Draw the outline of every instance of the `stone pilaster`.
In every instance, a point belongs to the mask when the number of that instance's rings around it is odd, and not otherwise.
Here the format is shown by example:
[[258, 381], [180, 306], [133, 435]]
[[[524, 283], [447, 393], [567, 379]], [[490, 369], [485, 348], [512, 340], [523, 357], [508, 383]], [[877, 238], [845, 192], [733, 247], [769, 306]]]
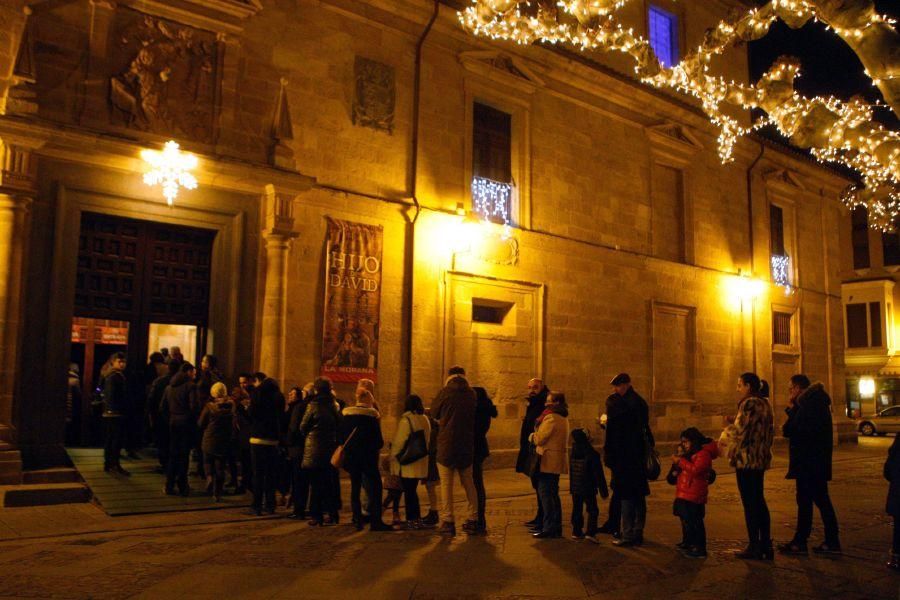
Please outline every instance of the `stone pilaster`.
[[0, 381], [4, 382], [0, 389], [0, 441], [15, 442], [16, 407], [15, 400], [21, 383], [18, 379], [19, 348], [21, 335], [24, 261], [27, 255], [28, 241], [28, 210], [35, 192], [35, 162], [31, 147], [3, 139], [0, 149], [2, 156], [0, 175]]
[[293, 205], [294, 195], [277, 189], [271, 184], [266, 186], [264, 196], [266, 211], [266, 226], [263, 232], [266, 255], [266, 273], [263, 302], [260, 355], [260, 370], [283, 383], [284, 374], [285, 328], [286, 321], [288, 260], [291, 242], [298, 234], [293, 231]]

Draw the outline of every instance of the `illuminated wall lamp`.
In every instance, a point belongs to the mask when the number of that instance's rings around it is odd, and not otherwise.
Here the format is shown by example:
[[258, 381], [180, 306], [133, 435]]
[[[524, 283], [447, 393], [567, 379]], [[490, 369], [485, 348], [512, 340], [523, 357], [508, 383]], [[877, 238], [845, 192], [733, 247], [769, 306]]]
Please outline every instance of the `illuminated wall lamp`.
[[150, 186], [161, 185], [168, 205], [172, 207], [180, 187], [190, 190], [197, 188], [197, 178], [190, 172], [197, 167], [198, 161], [196, 156], [190, 153], [182, 152], [178, 143], [170, 140], [165, 145], [162, 151], [146, 149], [141, 151], [141, 158], [151, 167], [143, 176], [144, 183]]
[[865, 398], [873, 398], [875, 395], [875, 390], [876, 388], [874, 379], [869, 377], [859, 378], [858, 387], [860, 397]]

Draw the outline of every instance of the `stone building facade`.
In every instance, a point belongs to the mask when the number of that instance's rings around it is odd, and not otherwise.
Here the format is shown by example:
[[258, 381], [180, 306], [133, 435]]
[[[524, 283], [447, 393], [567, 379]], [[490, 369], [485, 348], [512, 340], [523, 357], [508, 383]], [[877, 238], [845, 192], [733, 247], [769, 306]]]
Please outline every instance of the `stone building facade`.
[[[132, 283], [84, 282], [111, 257], [87, 259], [93, 239], [109, 253], [120, 223], [161, 235], [185, 227], [212, 232], [199, 345], [219, 356], [225, 373], [259, 368], [288, 386], [306, 383], [319, 373], [322, 359], [327, 217], [382, 227], [381, 306], [377, 316], [377, 394], [388, 435], [409, 391], [433, 398], [449, 365], [460, 364], [494, 399], [501, 413], [490, 433], [497, 460], [517, 444], [526, 382], [537, 375], [568, 395], [574, 424], [594, 429], [613, 374], [626, 370], [649, 402], [658, 436], [670, 439], [690, 423], [713, 435], [734, 405], [735, 379], [753, 369], [772, 382], [776, 412], [783, 407], [787, 376], [801, 370], [825, 382], [843, 403], [844, 355], [838, 230], [844, 220], [837, 194], [847, 182], [812, 162], [757, 139], [739, 142], [733, 164], [721, 165], [716, 152], [716, 132], [692, 103], [639, 85], [615, 57], [576, 55], [556, 48], [518, 47], [476, 38], [459, 28], [455, 3], [420, 0], [172, 0], [79, 0], [2, 8], [3, 173], [0, 185], [0, 299], [3, 319], [0, 429], [28, 468], [64, 461], [66, 367], [71, 358], [73, 317], [114, 318]], [[491, 222], [471, 218], [484, 114], [503, 124], [506, 215]], [[181, 192], [172, 207], [142, 181], [141, 149], [158, 148], [171, 138], [199, 157], [197, 190]], [[646, 32], [649, 6], [670, 10], [680, 48], [690, 47], [738, 1], [683, 3], [645, 0], [629, 3], [627, 21]], [[124, 304], [122, 315], [139, 315], [127, 334], [130, 357], [145, 362], [147, 310]], [[747, 56], [734, 51], [720, 65], [727, 78], [747, 79]], [[183, 264], [153, 265], [160, 270], [158, 289], [176, 280]], [[775, 284], [770, 266], [776, 250], [788, 259]], [[352, 383], [338, 387], [349, 398]]]

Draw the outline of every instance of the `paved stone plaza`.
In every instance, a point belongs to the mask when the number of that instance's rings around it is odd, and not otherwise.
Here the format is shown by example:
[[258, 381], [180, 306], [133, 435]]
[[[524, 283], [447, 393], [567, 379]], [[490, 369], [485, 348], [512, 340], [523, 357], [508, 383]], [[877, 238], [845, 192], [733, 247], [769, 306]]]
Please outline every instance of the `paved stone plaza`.
[[[738, 561], [730, 555], [744, 543], [744, 524], [733, 473], [722, 473], [712, 490], [707, 520], [710, 556], [706, 561], [681, 558], [672, 547], [680, 532], [670, 509], [674, 490], [663, 482], [652, 485], [645, 547], [635, 550], [616, 549], [605, 536], [600, 546], [566, 539], [535, 542], [520, 523], [534, 514], [528, 481], [505, 470], [488, 472], [489, 536], [442, 538], [432, 532], [358, 533], [348, 526], [313, 529], [280, 517], [259, 519], [245, 516], [235, 509], [110, 518], [91, 504], [0, 510], [0, 597], [81, 598], [553, 598], [583, 597], [614, 598], [900, 598], [900, 575], [883, 568], [891, 527], [883, 511], [886, 486], [880, 474], [889, 439], [862, 439], [859, 447], [842, 448], [836, 453], [834, 495], [846, 554], [840, 559], [776, 557], [775, 564]], [[783, 480], [785, 462], [782, 450], [766, 485], [777, 541], [790, 538], [794, 512], [792, 482]], [[811, 542], [818, 543], [821, 532], [817, 523]], [[562, 496], [568, 520], [569, 497]]]

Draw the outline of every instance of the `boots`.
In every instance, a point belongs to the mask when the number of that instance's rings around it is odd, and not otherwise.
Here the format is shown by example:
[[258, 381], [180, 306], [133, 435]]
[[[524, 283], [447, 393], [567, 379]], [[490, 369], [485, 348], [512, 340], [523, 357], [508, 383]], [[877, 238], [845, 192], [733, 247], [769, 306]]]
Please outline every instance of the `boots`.
[[439, 518], [438, 511], [434, 510], [429, 510], [426, 516], [422, 520], [423, 525], [428, 526], [437, 526]]
[[774, 560], [774, 555], [773, 540], [769, 539], [761, 543], [760, 548], [760, 557], [761, 559], [770, 561]]
[[762, 558], [759, 542], [750, 542], [746, 548], [742, 551], [735, 553], [736, 558], [747, 560], [758, 560]]
[[456, 532], [455, 523], [451, 522], [443, 522], [437, 532], [442, 535], [447, 535], [451, 537], [455, 536]]

